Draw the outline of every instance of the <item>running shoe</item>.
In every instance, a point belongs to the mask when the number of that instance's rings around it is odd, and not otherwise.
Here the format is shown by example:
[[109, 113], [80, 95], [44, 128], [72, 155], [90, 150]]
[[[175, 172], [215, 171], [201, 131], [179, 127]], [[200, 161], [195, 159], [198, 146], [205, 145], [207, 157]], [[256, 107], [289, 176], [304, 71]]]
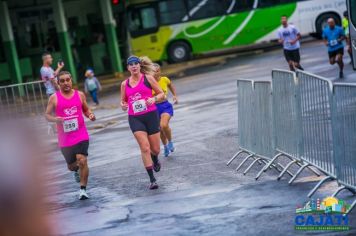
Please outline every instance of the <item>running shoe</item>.
[[164, 156], [167, 157], [169, 156], [170, 152], [170, 151], [167, 145], [165, 145], [164, 148]]
[[160, 161], [157, 161], [157, 163], [154, 163], [153, 168], [155, 172], [159, 172], [161, 168], [161, 164]]
[[171, 140], [168, 144], [168, 149], [169, 147], [170, 152], [174, 152], [175, 150], [175, 149], [174, 145], [172, 141]]
[[80, 178], [79, 169], [78, 171], [74, 171], [73, 175], [76, 182], [79, 183], [80, 182]]
[[80, 189], [79, 194], [79, 200], [84, 200], [89, 199], [89, 197], [85, 189]]
[[155, 182], [154, 182], [150, 184], [149, 189], [152, 190], [160, 188], [159, 187], [157, 183]]

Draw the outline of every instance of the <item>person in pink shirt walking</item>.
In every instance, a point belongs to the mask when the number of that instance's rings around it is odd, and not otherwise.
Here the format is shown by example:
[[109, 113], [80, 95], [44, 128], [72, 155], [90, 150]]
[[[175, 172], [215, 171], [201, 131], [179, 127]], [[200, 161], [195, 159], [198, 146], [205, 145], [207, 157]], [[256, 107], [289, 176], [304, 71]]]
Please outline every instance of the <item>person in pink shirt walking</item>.
[[88, 199], [89, 197], [86, 191], [86, 187], [88, 182], [89, 170], [87, 162], [89, 143], [89, 137], [83, 115], [84, 115], [92, 121], [95, 121], [96, 117], [88, 107], [84, 93], [73, 89], [72, 84], [72, 77], [70, 73], [66, 71], [63, 71], [58, 74], [58, 82], [60, 90], [50, 96], [45, 116], [48, 121], [57, 123], [58, 137], [59, 146], [67, 164], [69, 170], [74, 172], [74, 175], [76, 182], [80, 183], [79, 199], [82, 200]]

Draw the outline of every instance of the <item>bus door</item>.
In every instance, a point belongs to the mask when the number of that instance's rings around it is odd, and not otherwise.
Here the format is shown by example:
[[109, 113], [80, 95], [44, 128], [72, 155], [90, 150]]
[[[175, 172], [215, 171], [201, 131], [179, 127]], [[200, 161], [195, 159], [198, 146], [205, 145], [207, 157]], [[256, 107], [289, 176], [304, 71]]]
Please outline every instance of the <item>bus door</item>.
[[157, 33], [159, 29], [158, 19], [157, 14], [157, 8], [155, 3], [151, 4], [134, 5], [129, 8], [128, 17], [128, 26], [131, 45], [130, 52], [138, 56], [149, 55], [154, 61], [156, 58], [159, 50], [160, 52], [161, 45], [160, 38]]

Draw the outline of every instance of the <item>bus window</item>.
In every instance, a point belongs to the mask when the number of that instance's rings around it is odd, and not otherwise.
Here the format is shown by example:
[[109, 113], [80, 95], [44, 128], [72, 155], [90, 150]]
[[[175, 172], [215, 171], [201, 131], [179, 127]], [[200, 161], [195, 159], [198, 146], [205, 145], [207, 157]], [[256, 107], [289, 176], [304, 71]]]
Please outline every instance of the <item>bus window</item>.
[[[226, 4], [228, 8], [232, 7], [231, 11], [227, 12], [229, 13], [233, 13], [240, 12], [252, 9], [253, 7], [254, 1], [248, 0], [229, 0], [224, 4]], [[233, 4], [233, 6], [230, 5]]]
[[184, 1], [178, 0], [168, 0], [164, 1], [160, 1], [159, 3], [160, 23], [162, 25], [166, 25], [180, 23], [187, 20], [186, 15], [187, 17], [187, 11], [185, 6]]
[[204, 19], [205, 18], [213, 17], [225, 14], [224, 9], [224, 5], [223, 0], [209, 0], [205, 1], [197, 0], [187, 0], [189, 12], [189, 16], [190, 20]]
[[268, 7], [280, 4], [284, 4], [298, 1], [296, 0], [260, 0], [259, 3], [259, 7]]
[[147, 34], [156, 32], [158, 29], [158, 24], [155, 9], [154, 7], [140, 7], [142, 8], [135, 9], [129, 12], [129, 26], [130, 32], [132, 37], [136, 37]]
[[158, 27], [156, 16], [155, 12], [153, 8], [146, 8], [141, 10], [142, 26], [143, 29], [148, 29]]

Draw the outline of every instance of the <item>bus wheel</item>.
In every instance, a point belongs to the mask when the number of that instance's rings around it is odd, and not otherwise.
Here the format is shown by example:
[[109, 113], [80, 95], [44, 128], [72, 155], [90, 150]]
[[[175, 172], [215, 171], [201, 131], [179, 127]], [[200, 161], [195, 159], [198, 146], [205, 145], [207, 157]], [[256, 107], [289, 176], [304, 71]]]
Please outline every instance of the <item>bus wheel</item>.
[[321, 15], [317, 18], [316, 23], [316, 34], [317, 38], [321, 39], [322, 38], [322, 34], [323, 30], [328, 24], [327, 25], [327, 21], [329, 18], [333, 18], [335, 21], [336, 25], [341, 25], [341, 20], [339, 16], [337, 14], [333, 13], [328, 13]]
[[173, 43], [169, 46], [168, 52], [169, 62], [172, 63], [176, 63], [185, 61], [189, 60], [191, 55], [191, 51], [190, 46], [186, 43], [182, 41], [178, 41]]

